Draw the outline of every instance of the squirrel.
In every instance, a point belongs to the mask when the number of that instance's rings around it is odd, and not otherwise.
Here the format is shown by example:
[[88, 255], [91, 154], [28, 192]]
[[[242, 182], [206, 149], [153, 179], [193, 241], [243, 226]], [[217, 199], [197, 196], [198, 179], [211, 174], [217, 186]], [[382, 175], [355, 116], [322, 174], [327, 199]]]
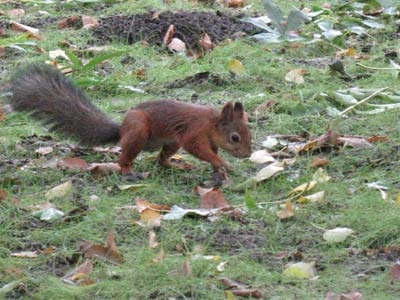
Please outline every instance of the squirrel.
[[171, 167], [170, 159], [181, 147], [189, 153], [199, 159], [210, 163], [214, 169], [213, 177], [219, 184], [226, 176], [225, 171], [233, 171], [230, 165], [218, 155], [218, 148], [223, 149], [235, 157], [248, 157], [251, 153], [251, 133], [247, 124], [247, 116], [241, 103], [226, 103], [221, 111], [210, 106], [191, 104], [174, 100], [158, 100], [141, 103], [127, 112], [121, 124], [114, 122], [95, 106], [91, 102], [85, 93], [59, 71], [54, 68], [44, 64], [33, 64], [22, 70], [12, 79], [10, 102], [13, 110], [29, 112], [35, 118], [50, 126], [50, 130], [76, 140], [79, 144], [87, 146], [94, 146], [119, 143], [121, 147], [121, 153], [118, 161], [122, 175], [131, 180], [141, 179], [141, 174], [133, 172], [131, 165], [133, 161], [142, 150], [151, 151], [161, 149], [157, 160], [162, 166]]

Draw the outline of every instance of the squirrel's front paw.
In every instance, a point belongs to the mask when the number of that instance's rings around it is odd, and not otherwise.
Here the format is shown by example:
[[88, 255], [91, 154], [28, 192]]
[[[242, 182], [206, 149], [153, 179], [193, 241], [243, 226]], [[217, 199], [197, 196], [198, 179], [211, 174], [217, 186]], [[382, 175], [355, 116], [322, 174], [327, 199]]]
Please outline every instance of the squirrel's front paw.
[[146, 177], [146, 173], [132, 172], [131, 173], [127, 173], [122, 175], [122, 179], [128, 181], [133, 182], [144, 179]]

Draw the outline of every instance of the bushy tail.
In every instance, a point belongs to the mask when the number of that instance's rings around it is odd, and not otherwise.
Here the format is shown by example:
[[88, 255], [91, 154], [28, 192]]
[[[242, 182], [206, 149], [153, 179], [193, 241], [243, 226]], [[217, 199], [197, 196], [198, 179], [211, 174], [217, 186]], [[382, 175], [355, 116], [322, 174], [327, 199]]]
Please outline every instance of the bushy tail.
[[86, 95], [67, 78], [54, 68], [46, 65], [42, 65], [34, 64], [23, 70], [12, 80], [11, 97], [11, 105], [15, 110], [29, 112], [37, 119], [51, 126], [50, 130], [52, 130], [77, 140], [80, 144], [92, 146], [113, 143], [117, 143], [119, 139], [119, 125], [111, 120], [107, 116], [91, 103]]

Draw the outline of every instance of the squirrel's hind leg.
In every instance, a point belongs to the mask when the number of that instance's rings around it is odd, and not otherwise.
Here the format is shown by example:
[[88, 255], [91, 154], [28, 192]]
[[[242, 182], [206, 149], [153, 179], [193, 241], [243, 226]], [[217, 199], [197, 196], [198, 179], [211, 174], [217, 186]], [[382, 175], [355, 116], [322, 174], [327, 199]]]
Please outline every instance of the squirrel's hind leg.
[[145, 146], [149, 138], [148, 133], [149, 132], [146, 120], [143, 115], [140, 114], [140, 112], [131, 111], [127, 116], [122, 124], [120, 133], [121, 137], [120, 141], [121, 149], [121, 154], [119, 160], [119, 164], [121, 168], [121, 173], [130, 180], [134, 180], [144, 178], [141, 174], [134, 173], [131, 166], [134, 160], [137, 156], [142, 150]]
[[174, 167], [174, 165], [172, 165], [169, 159], [172, 156], [180, 149], [181, 145], [178, 143], [172, 142], [174, 143], [168, 143], [163, 145], [161, 150], [158, 156], [158, 162], [161, 166], [168, 167]]

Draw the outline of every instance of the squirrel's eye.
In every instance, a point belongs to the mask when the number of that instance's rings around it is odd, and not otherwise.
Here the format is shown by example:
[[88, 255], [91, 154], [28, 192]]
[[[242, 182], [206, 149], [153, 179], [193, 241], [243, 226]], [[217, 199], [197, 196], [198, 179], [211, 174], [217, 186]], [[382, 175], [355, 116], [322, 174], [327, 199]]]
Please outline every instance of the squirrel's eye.
[[230, 140], [232, 143], [236, 143], [240, 142], [240, 135], [237, 133], [232, 133], [230, 136]]

